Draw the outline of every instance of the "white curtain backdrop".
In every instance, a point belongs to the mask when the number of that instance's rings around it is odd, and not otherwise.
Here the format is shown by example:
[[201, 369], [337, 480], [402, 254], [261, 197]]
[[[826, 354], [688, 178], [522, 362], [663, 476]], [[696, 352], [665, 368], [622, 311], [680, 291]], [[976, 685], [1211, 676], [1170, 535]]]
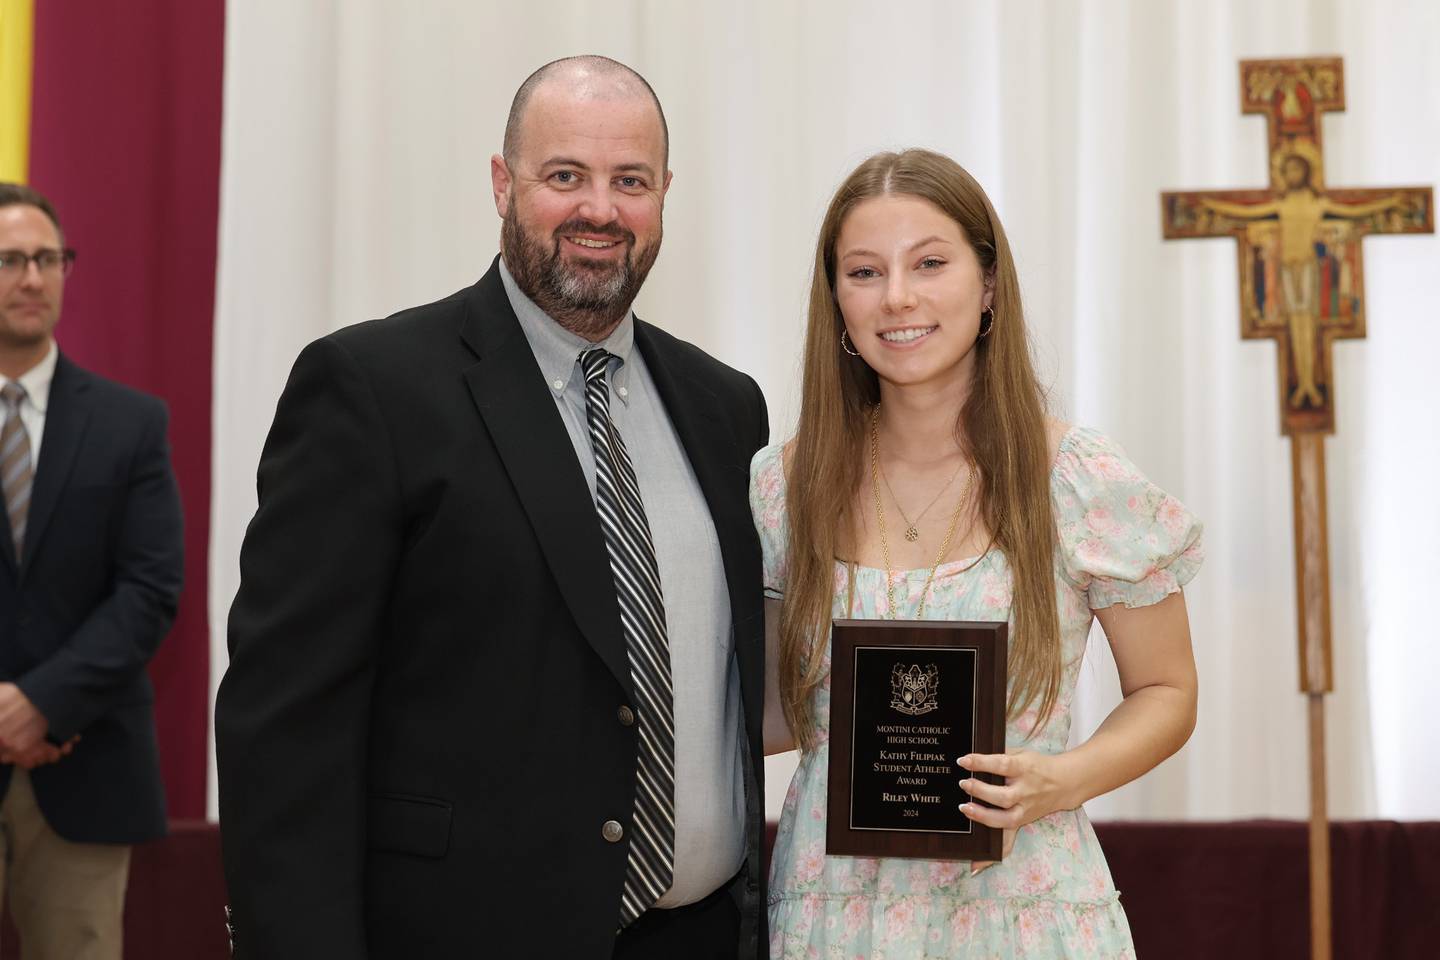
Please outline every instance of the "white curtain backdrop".
[[[988, 187], [1016, 250], [1040, 366], [1060, 415], [1108, 431], [1152, 477], [1207, 520], [1208, 561], [1187, 595], [1202, 686], [1199, 727], [1183, 752], [1143, 779], [1089, 805], [1094, 816], [1136, 818], [1302, 817], [1307, 810], [1304, 700], [1298, 693], [1288, 444], [1278, 433], [1274, 345], [1239, 340], [1233, 240], [1161, 242], [1158, 191], [1266, 185], [1264, 120], [1238, 114], [1239, 58], [1341, 54], [1349, 109], [1324, 121], [1328, 183], [1334, 187], [1440, 183], [1440, 6], [1428, 0], [981, 2], [545, 2], [248, 0], [228, 6], [223, 186], [215, 360], [215, 438], [211, 579], [215, 680], [225, 668], [224, 619], [238, 583], [237, 552], [255, 504], [254, 471], [276, 400], [299, 348], [330, 330], [447, 294], [478, 279], [498, 246], [488, 173], [514, 89], [539, 64], [570, 53], [601, 52], [633, 65], [653, 83], [669, 115], [675, 178], [667, 206], [665, 247], [636, 311], [756, 377], [770, 401], [776, 439], [793, 429], [804, 302], [816, 228], [830, 193], [849, 169], [875, 150], [920, 145], [950, 153]], [[1440, 818], [1434, 689], [1440, 670], [1440, 630], [1431, 593], [1440, 581], [1440, 460], [1430, 408], [1440, 347], [1434, 287], [1440, 242], [1428, 235], [1365, 241], [1370, 339], [1337, 346], [1338, 434], [1328, 442], [1336, 692], [1328, 701], [1332, 810], [1337, 817]], [[1077, 735], [1091, 731], [1119, 698], [1113, 663], [1097, 632], [1077, 705]], [[770, 761], [771, 815], [787, 785], [793, 756]]]

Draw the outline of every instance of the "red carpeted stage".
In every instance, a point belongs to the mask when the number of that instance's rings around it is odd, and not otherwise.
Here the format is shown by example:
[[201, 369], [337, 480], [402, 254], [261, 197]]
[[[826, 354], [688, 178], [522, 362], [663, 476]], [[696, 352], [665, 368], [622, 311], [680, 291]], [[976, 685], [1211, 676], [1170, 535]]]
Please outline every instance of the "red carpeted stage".
[[[1308, 956], [1306, 825], [1300, 822], [1258, 821], [1233, 823], [1096, 823], [1131, 923], [1139, 956], [1151, 960], [1302, 958]], [[1440, 823], [1366, 822], [1334, 823], [1331, 833], [1335, 905], [1335, 957], [1339, 960], [1429, 960], [1440, 955]], [[126, 956], [135, 960], [221, 960], [227, 956], [222, 910], [225, 899], [216, 826], [181, 820], [166, 840], [135, 849], [127, 908]], [[15, 956], [13, 934], [7, 922], [0, 954]]]

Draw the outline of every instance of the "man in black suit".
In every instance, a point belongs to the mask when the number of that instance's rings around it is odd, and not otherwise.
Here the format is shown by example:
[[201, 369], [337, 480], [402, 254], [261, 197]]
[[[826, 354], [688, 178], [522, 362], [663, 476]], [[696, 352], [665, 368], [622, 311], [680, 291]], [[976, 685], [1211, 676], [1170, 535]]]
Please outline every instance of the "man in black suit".
[[490, 161], [503, 253], [476, 285], [438, 302], [336, 332], [302, 351], [281, 399], [259, 468], [259, 509], [247, 532], [229, 635], [231, 660], [217, 703], [221, 820], [236, 956], [260, 958], [754, 958], [765, 954], [761, 866], [763, 648], [759, 549], [747, 507], [748, 461], [769, 435], [764, 400], [753, 380], [634, 317], [629, 308], [660, 248], [662, 203], [670, 181], [665, 120], [652, 90], [638, 74], [607, 58], [579, 57], [543, 66], [516, 93], [501, 154]]
[[0, 471], [5, 503], [5, 534], [0, 540], [0, 875], [21, 937], [23, 957], [120, 958], [130, 844], [164, 835], [166, 820], [152, 712], [153, 693], [145, 668], [174, 618], [182, 577], [182, 519], [166, 438], [168, 414], [160, 401], [88, 373], [60, 354], [53, 338], [72, 252], [65, 248], [55, 210], [43, 196], [24, 186], [0, 183]]

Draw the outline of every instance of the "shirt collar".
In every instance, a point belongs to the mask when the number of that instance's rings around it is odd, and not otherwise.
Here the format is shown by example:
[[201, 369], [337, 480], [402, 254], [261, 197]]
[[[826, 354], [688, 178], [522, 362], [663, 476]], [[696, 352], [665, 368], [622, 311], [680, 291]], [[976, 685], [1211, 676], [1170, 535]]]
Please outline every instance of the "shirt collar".
[[[28, 401], [39, 413], [44, 414], [47, 408], [51, 385], [58, 360], [58, 346], [52, 338], [47, 354], [40, 362], [20, 376], [17, 381], [25, 390]], [[10, 378], [0, 374], [0, 388], [11, 382]]]
[[547, 388], [556, 396], [564, 393], [573, 377], [579, 374], [578, 356], [585, 351], [599, 346], [618, 358], [618, 367], [612, 362], [609, 377], [611, 388], [624, 402], [628, 403], [629, 358], [634, 346], [634, 314], [629, 309], [619, 324], [603, 342], [593, 343], [566, 329], [548, 315], [521, 290], [508, 269], [502, 256], [499, 263], [500, 274], [507, 296], [545, 379]]

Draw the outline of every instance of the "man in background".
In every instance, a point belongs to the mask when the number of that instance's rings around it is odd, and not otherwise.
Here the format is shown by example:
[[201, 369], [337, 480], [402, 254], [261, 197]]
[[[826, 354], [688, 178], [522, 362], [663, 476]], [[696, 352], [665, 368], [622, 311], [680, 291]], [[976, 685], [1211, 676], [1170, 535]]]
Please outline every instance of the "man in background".
[[165, 834], [165, 811], [146, 666], [174, 619], [182, 578], [182, 518], [166, 437], [168, 415], [162, 402], [84, 371], [59, 352], [54, 336], [73, 253], [65, 247], [58, 217], [48, 199], [23, 185], [0, 183], [0, 469], [5, 511], [0, 560], [0, 886], [19, 931], [24, 959], [107, 960], [121, 957], [123, 908], [131, 844]]

